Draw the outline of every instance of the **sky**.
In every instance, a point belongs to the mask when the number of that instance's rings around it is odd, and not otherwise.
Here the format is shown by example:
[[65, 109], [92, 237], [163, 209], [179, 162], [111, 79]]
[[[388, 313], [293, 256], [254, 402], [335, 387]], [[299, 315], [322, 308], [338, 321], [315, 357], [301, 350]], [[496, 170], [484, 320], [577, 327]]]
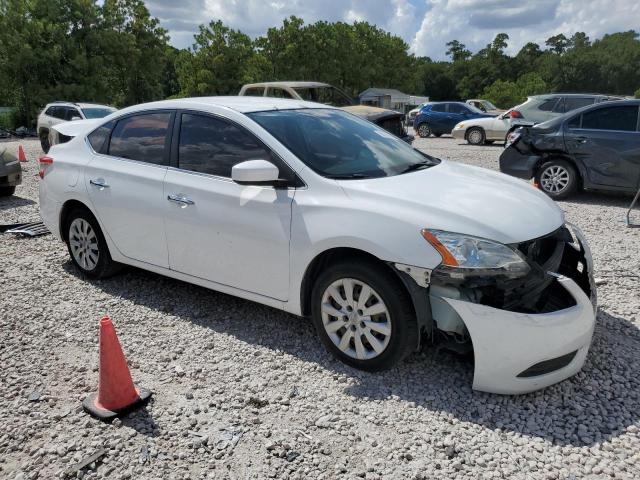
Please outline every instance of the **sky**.
[[332, 21], [367, 21], [401, 37], [409, 44], [412, 53], [438, 60], [446, 59], [446, 42], [455, 39], [461, 41], [474, 53], [492, 41], [497, 33], [506, 32], [510, 38], [507, 53], [514, 54], [529, 40], [544, 45], [544, 40], [560, 32], [568, 36], [577, 31], [584, 31], [593, 40], [605, 34], [633, 29], [640, 30], [640, 1], [634, 0], [392, 0], [147, 0], [147, 5], [152, 15], [159, 18], [163, 27], [169, 30], [172, 44], [179, 48], [189, 47], [200, 24], [219, 19], [232, 28], [241, 30], [253, 38], [264, 34], [269, 27], [281, 25], [283, 19], [295, 14], [309, 24], [319, 20]]

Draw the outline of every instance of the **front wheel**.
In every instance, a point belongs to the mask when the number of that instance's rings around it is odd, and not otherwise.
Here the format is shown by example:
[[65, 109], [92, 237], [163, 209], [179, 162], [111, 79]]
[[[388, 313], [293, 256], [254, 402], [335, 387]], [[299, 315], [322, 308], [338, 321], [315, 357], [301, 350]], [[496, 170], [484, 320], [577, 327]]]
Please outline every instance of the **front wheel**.
[[79, 208], [70, 213], [65, 223], [66, 233], [66, 241], [71, 260], [78, 269], [89, 278], [96, 279], [105, 278], [112, 275], [120, 269], [120, 265], [113, 261], [110, 255], [106, 241], [94, 216], [87, 210]]
[[418, 135], [422, 138], [426, 138], [430, 136], [432, 132], [430, 127], [427, 123], [423, 123], [418, 126], [417, 131]]
[[312, 294], [312, 316], [317, 331], [325, 347], [337, 358], [350, 366], [367, 371], [378, 371], [388, 369], [406, 357], [417, 343], [417, 324], [410, 298], [397, 278], [380, 266], [371, 263], [353, 262], [345, 262], [328, 268], [317, 279]]
[[483, 129], [478, 127], [474, 127], [469, 129], [467, 133], [467, 140], [469, 144], [474, 145], [480, 145], [484, 144], [485, 140], [485, 133]]
[[565, 199], [577, 191], [578, 183], [578, 174], [574, 166], [565, 160], [557, 159], [544, 163], [537, 172], [535, 177], [535, 181], [539, 188], [548, 195], [555, 200]]

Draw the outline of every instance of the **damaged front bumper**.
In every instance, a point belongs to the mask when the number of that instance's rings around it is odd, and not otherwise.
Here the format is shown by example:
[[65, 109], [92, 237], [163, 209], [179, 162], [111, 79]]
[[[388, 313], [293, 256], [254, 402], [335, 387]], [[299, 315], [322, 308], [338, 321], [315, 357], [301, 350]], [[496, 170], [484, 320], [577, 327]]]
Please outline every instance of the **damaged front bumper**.
[[[475, 363], [473, 389], [502, 394], [518, 394], [530, 392], [553, 384], [572, 376], [582, 368], [590, 346], [595, 323], [596, 297], [592, 259], [588, 245], [579, 229], [572, 227], [575, 242], [558, 242], [554, 251], [540, 267], [553, 266], [553, 270], [545, 270], [543, 287], [533, 295], [517, 292], [527, 303], [513, 303], [513, 295], [504, 295], [500, 301], [509, 305], [507, 310], [496, 303], [497, 294], [481, 294], [472, 291], [470, 295], [450, 295], [451, 288], [443, 288], [432, 281], [430, 295], [433, 318], [438, 328], [459, 338], [463, 335], [472, 341]], [[536, 288], [526, 284], [527, 293]], [[465, 291], [468, 286], [462, 285], [457, 291]]]

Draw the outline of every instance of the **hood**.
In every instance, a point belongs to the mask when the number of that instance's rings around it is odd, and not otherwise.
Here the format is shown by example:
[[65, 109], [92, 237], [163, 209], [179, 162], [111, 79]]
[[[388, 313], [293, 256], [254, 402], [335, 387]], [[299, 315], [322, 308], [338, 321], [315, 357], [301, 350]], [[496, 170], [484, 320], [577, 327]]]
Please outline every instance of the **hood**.
[[392, 110], [369, 106], [360, 105], [351, 106], [341, 107], [341, 109], [348, 112], [371, 121], [376, 121], [385, 118], [392, 118], [401, 117], [405, 116], [402, 113]]
[[104, 122], [104, 118], [99, 119], [77, 120], [73, 121], [65, 122], [55, 125], [50, 128], [54, 129], [61, 134], [70, 137], [75, 137], [84, 133], [87, 133], [92, 130], [99, 125]]
[[517, 243], [543, 236], [559, 228], [564, 223], [564, 215], [556, 203], [530, 184], [518, 179], [486, 169], [453, 162], [443, 161], [438, 165], [430, 168], [396, 176], [373, 179], [339, 181], [347, 196], [356, 202], [362, 202], [370, 209], [372, 204], [379, 212], [396, 218], [403, 215], [408, 222], [414, 222], [417, 228], [430, 228], [471, 235], [504, 243]]

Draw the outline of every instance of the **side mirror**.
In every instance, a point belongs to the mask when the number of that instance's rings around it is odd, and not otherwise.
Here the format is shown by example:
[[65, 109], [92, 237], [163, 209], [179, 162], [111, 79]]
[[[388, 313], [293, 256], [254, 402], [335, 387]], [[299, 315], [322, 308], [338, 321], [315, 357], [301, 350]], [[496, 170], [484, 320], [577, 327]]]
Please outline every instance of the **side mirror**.
[[82, 118], [78, 116], [73, 116], [71, 119], [71, 121], [82, 120]]
[[249, 160], [235, 165], [232, 168], [231, 176], [233, 181], [242, 185], [273, 185], [278, 183], [279, 175], [279, 171], [277, 167], [270, 162], [263, 160]]

